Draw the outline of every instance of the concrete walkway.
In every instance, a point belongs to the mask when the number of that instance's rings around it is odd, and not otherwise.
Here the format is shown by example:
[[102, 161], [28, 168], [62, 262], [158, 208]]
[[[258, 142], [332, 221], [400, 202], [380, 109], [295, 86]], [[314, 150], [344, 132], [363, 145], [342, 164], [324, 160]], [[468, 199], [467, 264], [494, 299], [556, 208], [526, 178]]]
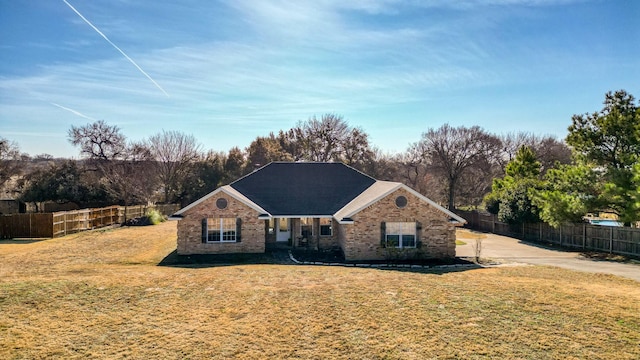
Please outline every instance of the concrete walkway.
[[[481, 257], [494, 259], [504, 263], [510, 262], [555, 266], [568, 269], [587, 272], [612, 274], [640, 281], [640, 264], [621, 263], [610, 261], [592, 260], [582, 257], [579, 252], [566, 251], [549, 248], [533, 243], [528, 243], [517, 239], [488, 233], [482, 240], [482, 250]], [[473, 246], [475, 240], [461, 239], [467, 245], [457, 245], [456, 252], [457, 257], [474, 257]]]

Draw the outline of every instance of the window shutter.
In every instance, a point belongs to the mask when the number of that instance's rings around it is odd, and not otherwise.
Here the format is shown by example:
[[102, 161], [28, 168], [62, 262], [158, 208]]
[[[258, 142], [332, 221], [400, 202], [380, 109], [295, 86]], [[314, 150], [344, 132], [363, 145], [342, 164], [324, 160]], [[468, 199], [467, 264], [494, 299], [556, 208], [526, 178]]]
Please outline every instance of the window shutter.
[[202, 232], [201, 237], [202, 243], [206, 243], [207, 241], [207, 219], [205, 218], [206, 219], [202, 219]]
[[382, 248], [385, 248], [386, 246], [386, 224], [385, 222], [381, 222], [380, 228], [381, 238], [381, 242], [380, 244]]
[[422, 230], [422, 225], [421, 223], [416, 221], [416, 248], [421, 248], [422, 246], [422, 236], [421, 238]]
[[242, 220], [241, 218], [237, 218], [236, 221], [236, 242], [241, 242], [241, 228]]

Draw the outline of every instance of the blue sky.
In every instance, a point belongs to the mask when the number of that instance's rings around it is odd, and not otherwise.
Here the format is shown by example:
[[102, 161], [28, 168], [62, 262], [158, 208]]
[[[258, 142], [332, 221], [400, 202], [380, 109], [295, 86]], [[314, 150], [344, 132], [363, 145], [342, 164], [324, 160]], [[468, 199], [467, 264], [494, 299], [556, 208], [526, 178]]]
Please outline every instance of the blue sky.
[[[226, 151], [233, 146], [246, 147], [256, 137], [291, 128], [300, 120], [330, 112], [340, 114], [353, 126], [363, 127], [373, 144], [388, 153], [403, 151], [429, 128], [448, 123], [454, 126], [478, 125], [495, 134], [523, 131], [564, 137], [572, 115], [600, 110], [606, 91], [624, 89], [640, 98], [640, 1], [538, 0], [425, 0], [421, 1], [371, 0], [186, 0], [180, 1], [90, 0], [0, 0], [0, 136], [17, 142], [22, 151], [34, 155], [42, 153], [77, 158], [79, 151], [67, 142], [67, 129], [101, 119], [120, 128], [130, 140], [141, 140], [164, 129], [194, 134], [206, 149]], [[78, 13], [96, 27], [92, 28]]]

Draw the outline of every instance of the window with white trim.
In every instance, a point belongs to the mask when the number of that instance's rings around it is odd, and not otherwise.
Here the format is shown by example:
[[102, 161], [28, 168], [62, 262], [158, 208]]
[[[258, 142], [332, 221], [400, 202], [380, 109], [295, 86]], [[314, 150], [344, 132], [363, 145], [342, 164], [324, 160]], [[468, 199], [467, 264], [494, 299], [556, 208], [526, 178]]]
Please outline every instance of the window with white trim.
[[206, 223], [207, 233], [207, 237], [206, 242], [236, 242], [236, 233], [237, 225], [236, 218], [207, 218]]
[[320, 218], [320, 235], [323, 236], [332, 236], [332, 219], [330, 218]]
[[407, 248], [416, 248], [416, 222], [387, 222], [385, 226], [386, 238], [386, 247]]

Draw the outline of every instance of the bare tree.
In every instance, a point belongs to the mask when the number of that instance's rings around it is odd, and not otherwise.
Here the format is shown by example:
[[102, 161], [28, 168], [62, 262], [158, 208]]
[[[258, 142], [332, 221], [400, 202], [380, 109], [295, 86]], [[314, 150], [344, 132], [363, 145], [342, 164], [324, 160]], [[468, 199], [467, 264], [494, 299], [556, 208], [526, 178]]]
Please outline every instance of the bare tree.
[[541, 163], [543, 175], [548, 170], [553, 168], [556, 163], [565, 164], [570, 164], [572, 160], [572, 153], [570, 148], [566, 145], [564, 141], [558, 139], [552, 136], [543, 136], [535, 145], [534, 143], [531, 147], [536, 155], [537, 159]]
[[447, 191], [447, 200], [449, 209], [455, 209], [457, 191], [460, 181], [473, 166], [481, 163], [488, 158], [492, 158], [500, 149], [500, 140], [495, 136], [486, 132], [482, 128], [475, 126], [468, 128], [463, 126], [454, 128], [446, 124], [437, 129], [430, 129], [421, 136], [420, 148], [423, 152], [423, 156], [429, 160], [436, 174], [440, 176], [445, 180]]
[[563, 164], [569, 164], [571, 161], [571, 150], [563, 141], [558, 139], [551, 135], [541, 136], [526, 132], [520, 132], [516, 133], [510, 133], [500, 136], [502, 144], [500, 155], [495, 160], [500, 166], [502, 176], [507, 164], [514, 159], [518, 149], [523, 146], [527, 146], [533, 150], [537, 158], [542, 164], [543, 173], [547, 170], [552, 168], [556, 162]]
[[200, 156], [201, 148], [193, 135], [189, 135], [176, 131], [164, 131], [150, 137], [146, 143], [146, 145], [155, 161], [156, 173], [160, 182], [163, 187], [165, 203], [175, 201], [177, 192], [178, 194], [187, 177], [191, 175], [194, 163]]
[[402, 154], [398, 157], [398, 161], [401, 165], [402, 170], [400, 174], [400, 180], [410, 187], [424, 194], [425, 190], [423, 186], [423, 180], [426, 175], [426, 171], [428, 160], [425, 156], [425, 151], [422, 142], [417, 142], [410, 145], [406, 152]]
[[349, 133], [349, 126], [340, 115], [333, 114], [324, 114], [319, 120], [315, 116], [311, 117], [308, 121], [299, 123], [295, 129], [299, 134], [298, 138], [302, 141], [306, 159], [312, 161], [326, 162], [333, 161], [338, 161], [343, 150], [344, 143]]
[[398, 155], [388, 153], [384, 153], [378, 148], [375, 147], [371, 150], [372, 154], [372, 159], [370, 163], [367, 167], [364, 172], [369, 175], [379, 180], [388, 181], [399, 181], [400, 165], [398, 161]]
[[501, 148], [499, 153], [495, 160], [499, 165], [503, 173], [506, 166], [510, 161], [514, 159], [518, 149], [524, 145], [531, 147], [536, 141], [536, 137], [534, 134], [527, 132], [511, 132], [499, 136], [501, 143]]
[[374, 152], [369, 143], [368, 134], [361, 128], [351, 128], [341, 115], [326, 113], [319, 120], [315, 115], [304, 122], [300, 121], [295, 127], [286, 132], [280, 132], [277, 138], [283, 150], [290, 154], [294, 161], [304, 160], [308, 161], [329, 162], [338, 161], [343, 162], [358, 169], [363, 170], [370, 166], [375, 156]]
[[304, 138], [301, 128], [295, 127], [285, 132], [285, 131], [280, 130], [278, 134], [277, 139], [282, 149], [293, 158], [293, 161], [299, 161], [305, 159], [305, 152], [303, 148]]
[[0, 189], [11, 179], [11, 177], [20, 173], [21, 167], [19, 161], [21, 157], [18, 145], [14, 142], [8, 140], [4, 138], [0, 137]]
[[79, 127], [71, 126], [68, 135], [69, 142], [75, 146], [80, 146], [80, 150], [81, 154], [91, 159], [100, 160], [111, 160], [116, 159], [122, 155], [126, 148], [126, 137], [120, 132], [120, 128], [114, 125], [107, 125], [105, 121], [101, 120]]
[[149, 150], [141, 143], [130, 143], [123, 151], [117, 160], [98, 162], [102, 176], [100, 180], [103, 184], [106, 191], [112, 196], [120, 201], [126, 206], [137, 203], [147, 203], [151, 201], [153, 194], [157, 188], [157, 182], [154, 177], [147, 176], [152, 173], [153, 159]]
[[346, 164], [364, 172], [369, 167], [374, 160], [375, 155], [369, 143], [368, 135], [362, 128], [351, 128], [343, 141], [342, 148], [342, 153], [341, 160]]
[[102, 120], [79, 127], [72, 126], [69, 132], [69, 140], [72, 144], [80, 147], [81, 154], [87, 158], [87, 166], [82, 171], [90, 170], [86, 176], [92, 177], [93, 181], [102, 185], [110, 199], [122, 203], [126, 206], [135, 203], [144, 203], [149, 201], [157, 183], [148, 177], [152, 160], [149, 150], [141, 143], [135, 143], [127, 144], [126, 138], [117, 126], [111, 126]]
[[481, 160], [469, 168], [461, 178], [458, 184], [456, 197], [466, 205], [478, 208], [483, 202], [485, 195], [490, 192], [493, 178], [501, 176], [501, 169], [494, 163], [492, 159], [486, 158]]

